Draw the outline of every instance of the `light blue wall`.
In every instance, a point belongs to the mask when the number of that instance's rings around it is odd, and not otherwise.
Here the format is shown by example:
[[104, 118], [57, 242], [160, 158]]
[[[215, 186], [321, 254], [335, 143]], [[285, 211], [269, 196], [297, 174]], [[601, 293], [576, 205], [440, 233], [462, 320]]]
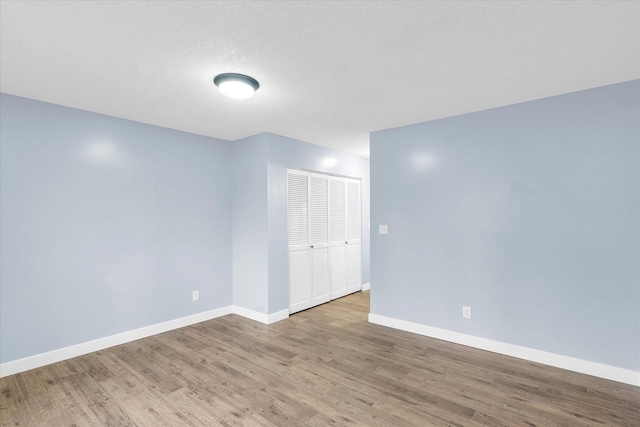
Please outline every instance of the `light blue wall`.
[[269, 263], [269, 313], [273, 313], [289, 308], [288, 281], [288, 255], [286, 225], [286, 183], [288, 167], [304, 169], [362, 179], [362, 283], [370, 282], [370, 243], [368, 226], [370, 205], [369, 200], [369, 163], [367, 159], [315, 145], [273, 134], [268, 134], [268, 199], [269, 239], [268, 243]]
[[233, 301], [236, 305], [263, 313], [268, 313], [268, 252], [267, 241], [268, 237], [267, 198], [267, 133], [232, 142], [234, 172], [233, 205]]
[[[231, 266], [231, 191], [232, 187], [231, 146], [228, 142], [2, 94], [0, 98], [0, 338], [0, 363], [232, 304]], [[200, 301], [192, 302], [191, 291], [200, 290]]]
[[[372, 228], [380, 224], [389, 224], [389, 235], [372, 235], [372, 313], [633, 370], [640, 370], [640, 80], [629, 82], [371, 134]], [[472, 305], [473, 320], [462, 320], [461, 306]]]
[[[288, 308], [286, 232], [286, 167], [291, 166], [363, 178], [363, 281], [369, 281], [369, 201], [368, 160], [272, 134], [260, 134], [233, 143], [31, 100], [1, 93], [0, 169], [1, 189], [0, 364], [14, 360], [232, 304], [267, 314]], [[191, 290], [200, 290], [200, 301], [191, 302]], [[328, 168], [323, 162], [328, 157], [336, 158], [336, 165]]]
[[[366, 159], [272, 134], [257, 135], [233, 143], [3, 94], [0, 113], [1, 183], [0, 363], [2, 363], [232, 304], [268, 314], [288, 308], [286, 225], [286, 167], [295, 167], [363, 178], [363, 282], [369, 282], [369, 171]], [[191, 302], [191, 291], [200, 290], [200, 301]], [[333, 167], [323, 163], [329, 156], [337, 160]]]

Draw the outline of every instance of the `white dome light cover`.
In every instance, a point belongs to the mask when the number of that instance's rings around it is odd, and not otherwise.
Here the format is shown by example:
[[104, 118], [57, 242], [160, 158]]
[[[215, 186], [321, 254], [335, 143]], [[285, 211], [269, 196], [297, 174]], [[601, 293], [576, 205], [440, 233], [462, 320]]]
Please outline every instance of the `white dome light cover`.
[[225, 95], [235, 99], [246, 99], [252, 96], [259, 87], [258, 81], [249, 76], [235, 73], [224, 73], [216, 76], [213, 80], [214, 83], [220, 90]]

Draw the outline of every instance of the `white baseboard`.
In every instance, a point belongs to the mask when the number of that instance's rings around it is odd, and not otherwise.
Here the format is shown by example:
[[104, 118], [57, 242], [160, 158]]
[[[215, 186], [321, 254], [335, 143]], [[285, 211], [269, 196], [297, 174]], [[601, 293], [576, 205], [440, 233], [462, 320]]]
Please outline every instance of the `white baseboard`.
[[232, 313], [266, 324], [270, 324], [285, 319], [289, 317], [289, 311], [288, 309], [277, 312], [276, 313], [268, 314], [263, 313], [249, 309], [239, 306], [236, 305], [232, 306]]
[[261, 323], [268, 324], [268, 314], [263, 313], [249, 309], [239, 306], [234, 305], [232, 308], [232, 313]]
[[37, 368], [68, 359], [158, 334], [230, 314], [236, 314], [266, 324], [271, 324], [289, 317], [289, 310], [284, 310], [268, 315], [234, 305], [224, 307], [172, 320], [113, 335], [24, 358], [0, 364], [0, 378]]
[[362, 289], [360, 290], [365, 291], [370, 290], [370, 283], [364, 283], [363, 285], [362, 283]]
[[232, 313], [232, 306], [224, 307], [184, 317], [101, 338], [71, 346], [0, 364], [0, 378], [54, 363], [136, 340], [219, 317]]
[[368, 322], [397, 329], [472, 347], [535, 362], [590, 375], [636, 386], [640, 386], [640, 372], [548, 352], [515, 345], [442, 329], [398, 319], [370, 313]]
[[286, 309], [275, 313], [269, 314], [269, 316], [267, 324], [271, 324], [285, 319], [289, 317], [289, 311], [290, 310]]

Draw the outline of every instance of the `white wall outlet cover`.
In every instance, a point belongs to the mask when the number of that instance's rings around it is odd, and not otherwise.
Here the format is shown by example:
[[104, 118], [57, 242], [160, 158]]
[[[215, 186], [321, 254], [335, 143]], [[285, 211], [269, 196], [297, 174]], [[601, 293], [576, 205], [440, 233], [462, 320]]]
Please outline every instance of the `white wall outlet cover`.
[[379, 225], [379, 234], [388, 234], [388, 225]]
[[472, 318], [471, 306], [463, 306], [463, 308], [462, 312], [463, 318], [470, 319]]
[[199, 290], [194, 290], [192, 293], [192, 300], [195, 301], [199, 300]]

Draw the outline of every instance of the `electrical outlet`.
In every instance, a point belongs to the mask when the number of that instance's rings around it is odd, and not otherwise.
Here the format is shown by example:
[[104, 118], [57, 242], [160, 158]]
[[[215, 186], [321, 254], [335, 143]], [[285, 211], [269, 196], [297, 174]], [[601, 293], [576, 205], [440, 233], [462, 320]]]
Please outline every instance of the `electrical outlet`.
[[199, 300], [199, 290], [194, 290], [192, 293], [192, 300], [195, 301]]
[[383, 234], [384, 235], [388, 234], [388, 225], [379, 225], [379, 234]]
[[471, 307], [469, 306], [463, 306], [462, 314], [463, 318], [467, 319], [471, 319], [472, 317]]

